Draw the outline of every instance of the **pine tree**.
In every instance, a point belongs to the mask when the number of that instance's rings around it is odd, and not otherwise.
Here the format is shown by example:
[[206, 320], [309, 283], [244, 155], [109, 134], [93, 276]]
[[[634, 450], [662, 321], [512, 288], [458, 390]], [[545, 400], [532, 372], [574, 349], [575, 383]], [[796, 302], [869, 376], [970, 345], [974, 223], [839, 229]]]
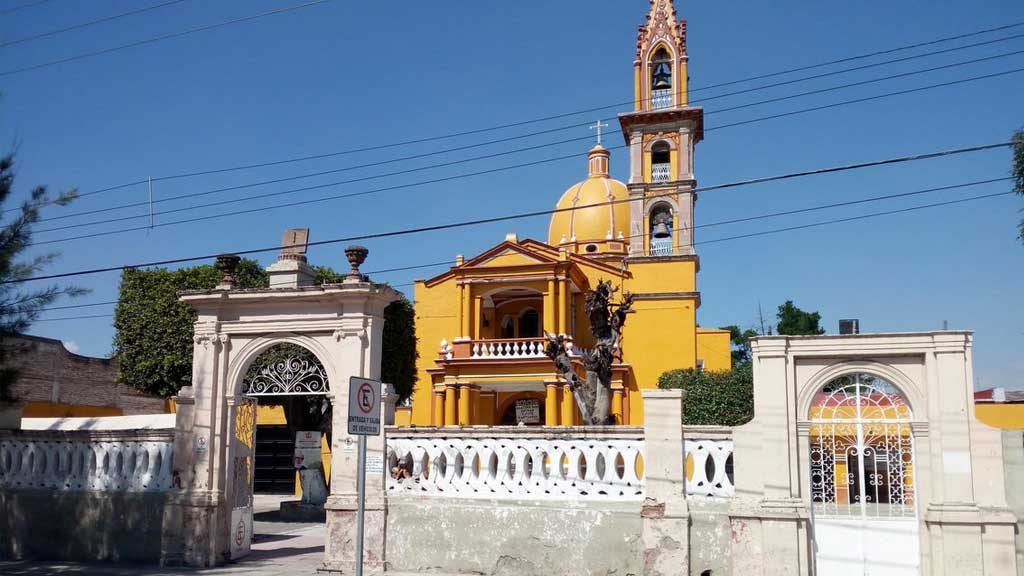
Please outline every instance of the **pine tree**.
[[[36, 186], [17, 212], [12, 210], [6, 222], [1, 222], [0, 235], [0, 399], [8, 400], [8, 388], [17, 376], [16, 372], [7, 361], [11, 354], [17, 353], [10, 341], [11, 337], [27, 330], [45, 308], [62, 296], [75, 297], [83, 294], [87, 291], [79, 287], [51, 285], [42, 288], [20, 282], [33, 276], [57, 259], [58, 253], [43, 253], [27, 258], [24, 253], [31, 245], [32, 227], [39, 219], [41, 209], [48, 204], [65, 205], [75, 199], [76, 193], [73, 189], [50, 198], [44, 186]], [[15, 178], [13, 153], [0, 158], [0, 210], [12, 192]]]

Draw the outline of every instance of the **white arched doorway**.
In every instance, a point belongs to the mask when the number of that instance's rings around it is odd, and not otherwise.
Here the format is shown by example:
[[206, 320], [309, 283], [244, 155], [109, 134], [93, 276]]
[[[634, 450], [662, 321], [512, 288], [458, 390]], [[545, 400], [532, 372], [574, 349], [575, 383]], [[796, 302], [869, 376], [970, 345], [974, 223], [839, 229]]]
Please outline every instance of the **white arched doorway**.
[[[321, 391], [335, 406], [347, 406], [349, 377], [380, 378], [384, 308], [401, 296], [388, 286], [373, 284], [355, 268], [343, 283], [314, 286], [300, 275], [282, 281], [271, 277], [274, 288], [235, 290], [229, 270], [218, 288], [184, 293], [180, 298], [195, 310], [192, 386], [181, 388], [177, 400], [174, 470], [175, 479], [164, 515], [163, 562], [202, 567], [222, 564], [244, 553], [248, 537], [244, 518], [251, 513], [253, 434], [257, 399], [263, 393], [311, 392], [308, 382], [287, 373], [271, 375], [258, 388], [244, 383], [247, 369], [261, 353], [280, 343], [296, 344], [312, 353], [319, 361], [327, 386]], [[357, 469], [354, 437], [347, 436], [347, 415], [345, 409], [332, 410], [332, 445], [326, 532], [334, 537], [325, 542], [324, 567], [348, 571], [354, 563], [354, 551], [344, 543], [354, 538]], [[383, 502], [367, 502], [367, 542], [383, 541]], [[367, 438], [368, 457], [383, 459], [383, 436]], [[383, 475], [367, 475], [368, 492], [383, 490]], [[276, 265], [296, 263], [285, 254]]]
[[906, 576], [919, 574], [920, 559], [911, 407], [901, 390], [886, 379], [867, 372], [850, 372], [835, 377], [819, 388], [811, 400], [808, 412], [807, 442], [809, 447], [809, 487], [817, 574], [830, 576], [877, 575]]

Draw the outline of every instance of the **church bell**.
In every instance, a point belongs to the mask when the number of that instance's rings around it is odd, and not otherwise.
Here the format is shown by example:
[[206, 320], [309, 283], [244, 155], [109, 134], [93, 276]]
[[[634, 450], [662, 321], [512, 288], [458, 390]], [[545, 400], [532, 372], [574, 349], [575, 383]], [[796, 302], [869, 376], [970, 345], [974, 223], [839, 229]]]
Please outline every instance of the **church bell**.
[[657, 239], [661, 239], [670, 237], [671, 233], [668, 227], [664, 221], [660, 221], [655, 224], [652, 236]]
[[669, 64], [661, 63], [656, 66], [653, 76], [653, 89], [657, 90], [662, 89], [671, 89], [671, 74]]

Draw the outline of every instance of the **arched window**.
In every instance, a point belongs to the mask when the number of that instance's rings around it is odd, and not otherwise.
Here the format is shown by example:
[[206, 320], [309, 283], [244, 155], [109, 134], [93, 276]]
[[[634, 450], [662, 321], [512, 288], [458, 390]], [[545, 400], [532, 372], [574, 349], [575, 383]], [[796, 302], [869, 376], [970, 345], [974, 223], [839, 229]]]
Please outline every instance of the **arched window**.
[[649, 247], [649, 255], [654, 256], [667, 256], [673, 254], [673, 235], [672, 231], [673, 223], [673, 217], [671, 207], [666, 204], [662, 203], [655, 206], [652, 210], [650, 214]]
[[510, 316], [505, 316], [502, 320], [500, 328], [500, 338], [506, 339], [510, 339], [515, 337], [515, 328], [513, 320]]
[[531, 338], [539, 336], [539, 316], [536, 310], [530, 309], [526, 309], [521, 315], [519, 319], [519, 338]]
[[915, 495], [913, 438], [911, 428], [911, 410], [902, 393], [890, 382], [868, 373], [852, 373], [835, 378], [822, 387], [814, 397], [809, 412], [810, 477], [812, 502], [825, 513], [868, 517], [891, 516], [913, 516]]
[[651, 178], [653, 182], [662, 182], [671, 180], [671, 169], [670, 162], [671, 154], [669, 144], [663, 141], [659, 141], [652, 146], [651, 153], [651, 168], [652, 166]]
[[672, 63], [670, 54], [664, 47], [660, 47], [655, 53], [651, 61], [650, 68], [651, 110], [672, 107]]

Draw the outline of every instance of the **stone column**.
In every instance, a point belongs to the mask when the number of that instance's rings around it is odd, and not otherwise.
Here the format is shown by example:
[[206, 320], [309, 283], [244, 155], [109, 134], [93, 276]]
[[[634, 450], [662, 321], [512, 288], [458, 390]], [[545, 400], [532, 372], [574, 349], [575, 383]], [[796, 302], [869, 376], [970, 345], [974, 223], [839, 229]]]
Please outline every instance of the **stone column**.
[[642, 522], [643, 574], [653, 576], [689, 574], [689, 517], [684, 487], [685, 471], [682, 426], [682, 407], [685, 391], [645, 389], [641, 391], [644, 403], [645, 471], [645, 498], [641, 511]]
[[624, 423], [623, 400], [623, 388], [613, 388], [612, 393], [611, 412], [615, 419], [615, 423], [620, 425]]
[[559, 422], [558, 391], [559, 383], [556, 381], [545, 382], [545, 426], [558, 426]]
[[443, 426], [452, 426], [457, 425], [458, 404], [457, 391], [457, 384], [452, 382], [447, 382], [445, 385], [444, 412]]
[[568, 313], [569, 302], [567, 297], [568, 289], [568, 284], [567, 280], [563, 279], [558, 281], [558, 296], [557, 300], [558, 310], [558, 332], [562, 334], [569, 334]]
[[557, 300], [555, 296], [556, 284], [554, 279], [547, 280], [547, 291], [544, 295], [543, 302], [543, 321], [542, 332], [549, 332], [554, 334], [558, 332], [558, 327], [555, 325]]
[[462, 383], [458, 385], [458, 406], [457, 423], [461, 426], [467, 426], [471, 424], [470, 418], [471, 406], [471, 400], [470, 385]]
[[564, 384], [562, 389], [561, 416], [561, 424], [565, 426], [573, 426], [576, 424], [575, 419], [575, 399], [571, 390], [569, 384]]
[[[358, 471], [358, 437], [347, 435], [347, 416], [349, 379], [352, 375], [379, 380], [383, 321], [382, 316], [383, 305], [379, 309], [367, 307], [364, 313], [346, 314], [344, 326], [335, 332], [334, 374], [337, 385], [332, 381], [331, 393], [334, 401], [330, 496], [324, 506], [327, 515], [324, 570], [346, 574], [354, 571], [356, 526], [358, 503], [357, 477]], [[365, 482], [363, 563], [367, 571], [383, 569], [385, 559], [385, 532], [384, 465], [385, 449], [384, 426], [378, 436], [366, 436], [366, 468]]]
[[434, 405], [432, 417], [432, 426], [445, 426], [445, 391], [442, 387], [441, 389], [435, 388], [433, 392], [433, 401]]
[[461, 302], [460, 303], [460, 321], [461, 333], [458, 340], [462, 340], [471, 339], [471, 316], [472, 312], [471, 303], [471, 290], [469, 285], [462, 284], [459, 289]]

